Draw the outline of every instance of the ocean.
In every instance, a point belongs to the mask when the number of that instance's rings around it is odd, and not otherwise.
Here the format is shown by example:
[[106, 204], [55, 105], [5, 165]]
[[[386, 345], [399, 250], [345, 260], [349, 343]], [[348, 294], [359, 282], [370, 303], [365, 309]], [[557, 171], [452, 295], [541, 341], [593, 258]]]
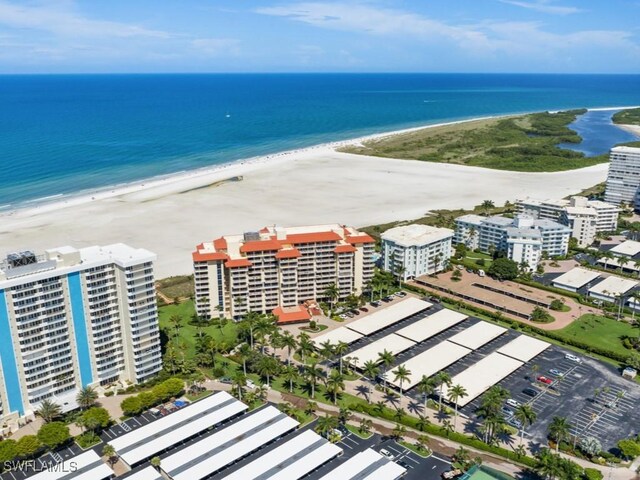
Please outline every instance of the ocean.
[[0, 208], [13, 208], [25, 203], [233, 161], [241, 159], [392, 130], [483, 116], [572, 108], [640, 105], [640, 75], [374, 74], [238, 74], [186, 75], [20, 75], [0, 76]]

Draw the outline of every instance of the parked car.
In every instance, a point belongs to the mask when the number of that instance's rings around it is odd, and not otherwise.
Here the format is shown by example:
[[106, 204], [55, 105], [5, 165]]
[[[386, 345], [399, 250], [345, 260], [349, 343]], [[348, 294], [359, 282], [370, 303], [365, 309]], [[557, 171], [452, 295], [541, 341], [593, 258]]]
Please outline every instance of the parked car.
[[359, 310], [363, 312], [367, 312], [369, 311], [368, 308], [364, 307], [360, 307], [360, 309]]
[[455, 479], [463, 475], [463, 474], [462, 470], [458, 469], [454, 469], [449, 471], [441, 473], [441, 477], [445, 480], [450, 480]]
[[521, 428], [522, 427], [522, 423], [521, 421], [513, 417], [509, 419], [507, 423], [517, 428]]
[[511, 406], [515, 408], [519, 407], [521, 405], [520, 402], [519, 402], [514, 399], [510, 398], [506, 401], [507, 405]]
[[551, 385], [553, 382], [553, 380], [547, 377], [543, 376], [538, 376], [537, 379], [538, 381], [547, 385]]
[[501, 410], [504, 415], [509, 417], [513, 415], [514, 413], [514, 411], [507, 407], [503, 406], [501, 409]]
[[397, 464], [404, 468], [408, 471], [412, 468], [412, 467], [407, 464], [409, 463], [407, 463], [402, 460], [399, 460], [395, 462], [397, 463]]
[[560, 377], [564, 376], [564, 373], [560, 371], [559, 370], [554, 368], [555, 369], [550, 369], [549, 372], [550, 373], [555, 376]]
[[379, 307], [380, 306], [380, 302], [376, 301], [372, 302], [371, 301], [371, 306], [375, 307]]
[[534, 397], [538, 395], [539, 392], [536, 389], [532, 388], [526, 388], [522, 390], [522, 393], [528, 396]]
[[247, 388], [251, 389], [255, 389], [256, 387], [255, 383], [252, 380], [248, 379], [247, 378], [246, 383]]
[[220, 380], [221, 383], [227, 384], [231, 384], [232, 382], [232, 380], [230, 378], [226, 377], [222, 377]]
[[485, 277], [485, 273], [484, 270], [480, 269], [481, 270], [477, 270], [479, 271], [477, 272], [480, 277]]
[[380, 454], [386, 457], [390, 460], [394, 460], [394, 458], [395, 458], [393, 454], [387, 450], [383, 448], [379, 451]]
[[566, 353], [564, 358], [577, 363], [581, 363], [582, 362], [581, 358], [575, 355], [567, 353], [567, 355]]
[[404, 297], [408, 294], [407, 293], [403, 291], [399, 291], [401, 292], [398, 292], [398, 296], [403, 297]]

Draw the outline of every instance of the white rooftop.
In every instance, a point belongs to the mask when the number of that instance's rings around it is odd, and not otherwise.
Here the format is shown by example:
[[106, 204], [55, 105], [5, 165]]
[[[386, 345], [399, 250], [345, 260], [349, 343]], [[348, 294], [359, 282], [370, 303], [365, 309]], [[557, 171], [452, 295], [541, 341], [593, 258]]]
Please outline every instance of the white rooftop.
[[550, 344], [541, 340], [525, 335], [520, 335], [515, 339], [496, 350], [497, 352], [520, 361], [525, 362], [529, 361], [534, 358], [548, 348]]
[[600, 273], [582, 268], [576, 267], [554, 279], [552, 283], [564, 285], [572, 288], [579, 289], [598, 278]]
[[617, 295], [622, 295], [638, 285], [638, 282], [613, 275], [606, 278], [589, 289], [589, 293], [598, 294], [613, 297]]
[[396, 334], [417, 342], [422, 342], [460, 323], [466, 319], [468, 316], [445, 308], [435, 313], [417, 321], [395, 332]]
[[364, 336], [364, 335], [348, 328], [343, 326], [320, 335], [319, 335], [312, 339], [312, 341], [318, 348], [322, 344], [328, 341], [331, 345], [336, 345], [341, 342], [351, 344]]
[[431, 303], [412, 297], [408, 297], [403, 300], [369, 314], [362, 318], [348, 325], [348, 328], [364, 335], [370, 335], [380, 330], [396, 323], [428, 308], [432, 306]]
[[636, 147], [622, 146], [616, 146], [611, 149], [612, 152], [621, 153], [629, 153], [636, 154], [640, 155], [640, 148]]
[[390, 334], [380, 339], [350, 353], [349, 355], [358, 367], [362, 367], [367, 361], [372, 361], [376, 363], [380, 361], [378, 354], [386, 350], [395, 355], [404, 351], [414, 346], [415, 342], [395, 334]]
[[[452, 378], [451, 383], [452, 386], [459, 385], [463, 386], [467, 391], [467, 395], [456, 402], [459, 407], [463, 407], [492, 386], [522, 366], [523, 362], [514, 359], [501, 354], [497, 352], [493, 352], [462, 372]], [[448, 388], [445, 384], [443, 387], [443, 398], [448, 398]]]
[[406, 247], [426, 245], [453, 237], [454, 233], [453, 230], [425, 225], [417, 224], [408, 225], [392, 228], [384, 232], [381, 236], [382, 240], [387, 240]]
[[610, 251], [615, 254], [627, 256], [632, 257], [640, 253], [640, 242], [635, 241], [631, 240], [627, 240], [614, 247]]
[[363, 480], [398, 480], [407, 470], [369, 447], [368, 449], [354, 456], [319, 479], [322, 480], [350, 480], [354, 479]]
[[[469, 354], [472, 350], [447, 341], [444, 341], [431, 348], [413, 357], [402, 364], [410, 371], [409, 380], [403, 382], [402, 388], [406, 390], [420, 382], [424, 375], [428, 378]], [[400, 387], [400, 382], [394, 379], [395, 373], [393, 369], [387, 376], [387, 380], [398, 388]]]
[[476, 324], [458, 333], [447, 339], [449, 341], [468, 348], [474, 350], [479, 348], [495, 338], [503, 334], [508, 329], [483, 321], [481, 321]]
[[66, 459], [61, 463], [28, 478], [35, 480], [66, 480], [72, 478], [75, 480], [102, 480], [109, 479], [114, 474], [113, 470], [106, 465], [94, 450], [89, 450], [77, 456]]
[[126, 480], [164, 480], [161, 474], [152, 466], [147, 467], [135, 473], [126, 477]]

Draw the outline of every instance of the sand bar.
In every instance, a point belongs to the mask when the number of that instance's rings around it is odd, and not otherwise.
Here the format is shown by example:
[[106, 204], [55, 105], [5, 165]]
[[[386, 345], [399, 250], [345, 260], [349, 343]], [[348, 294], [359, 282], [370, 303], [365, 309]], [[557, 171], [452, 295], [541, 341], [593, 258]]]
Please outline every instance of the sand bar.
[[[605, 181], [608, 165], [602, 164], [577, 170], [551, 173], [510, 172], [458, 165], [371, 157], [335, 152], [336, 147], [363, 142], [362, 138], [258, 158], [205, 170], [192, 171], [120, 187], [0, 214], [0, 255], [16, 250], [31, 249], [38, 251], [62, 245], [84, 246], [120, 242], [146, 248], [159, 254], [155, 272], [160, 277], [191, 272], [191, 252], [196, 244], [221, 235], [258, 229], [269, 224], [296, 225], [338, 222], [358, 226], [422, 217], [431, 209], [472, 207], [489, 198], [498, 204], [521, 197], [561, 198]], [[388, 133], [365, 138], [386, 137]], [[242, 181], [227, 181], [240, 176]]]

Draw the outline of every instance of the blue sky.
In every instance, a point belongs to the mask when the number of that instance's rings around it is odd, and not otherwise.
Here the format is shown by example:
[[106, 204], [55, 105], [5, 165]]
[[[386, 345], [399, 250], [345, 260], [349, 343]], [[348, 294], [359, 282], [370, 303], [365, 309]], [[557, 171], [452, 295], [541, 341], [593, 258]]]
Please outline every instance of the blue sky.
[[640, 0], [343, 0], [339, 1], [235, 0], [0, 0], [0, 73], [155, 72], [509, 72], [572, 73], [640, 73]]

